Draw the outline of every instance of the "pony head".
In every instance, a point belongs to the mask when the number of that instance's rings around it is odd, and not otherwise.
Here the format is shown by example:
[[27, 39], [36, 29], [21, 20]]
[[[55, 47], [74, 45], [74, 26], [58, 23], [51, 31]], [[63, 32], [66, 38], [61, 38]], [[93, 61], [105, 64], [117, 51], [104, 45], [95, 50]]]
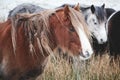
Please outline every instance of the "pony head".
[[84, 60], [90, 58], [91, 54], [92, 56], [93, 51], [91, 47], [90, 40], [89, 41], [90, 36], [90, 32], [88, 31], [87, 26], [81, 12], [80, 12], [78, 7], [79, 5], [75, 7], [74, 8], [74, 9], [67, 6], [66, 6], [63, 8], [59, 10], [57, 10], [55, 14], [52, 14], [57, 16], [52, 16], [50, 19], [50, 23], [52, 27], [52, 29], [51, 27], [53, 34], [54, 32], [54, 37], [56, 40], [57, 44], [60, 44], [58, 45], [64, 52], [73, 53], [71, 54], [75, 56], [75, 55], [80, 57], [80, 59]]
[[102, 44], [106, 42], [107, 40], [107, 36], [105, 26], [106, 20], [107, 22], [106, 16], [106, 12], [104, 6], [105, 8], [105, 4], [104, 4], [100, 7], [96, 7], [98, 6], [91, 5], [91, 7], [87, 8], [85, 8], [87, 9], [83, 11], [84, 15], [85, 15], [85, 19], [88, 25], [88, 29], [90, 30], [94, 38], [96, 38], [99, 44]]

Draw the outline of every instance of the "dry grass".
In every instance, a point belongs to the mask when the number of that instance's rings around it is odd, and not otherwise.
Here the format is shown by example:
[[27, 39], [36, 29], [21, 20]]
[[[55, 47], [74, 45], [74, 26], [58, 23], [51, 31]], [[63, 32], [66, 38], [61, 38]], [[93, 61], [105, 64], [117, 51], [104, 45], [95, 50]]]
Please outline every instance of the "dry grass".
[[[74, 66], [78, 68], [76, 69], [73, 68], [75, 67], [71, 64], [70, 64], [65, 60], [61, 58], [57, 58], [57, 60], [53, 60], [55, 59], [51, 57], [50, 56], [49, 61], [45, 69], [44, 73], [37, 78], [37, 80], [120, 80], [120, 66], [117, 66], [115, 63], [111, 64], [110, 65], [110, 60], [109, 55], [106, 54], [101, 57], [100, 56], [94, 57], [94, 56], [89, 60], [85, 62], [82, 62], [76, 66]], [[0, 22], [4, 22], [5, 21], [3, 17]], [[118, 62], [120, 62], [119, 60]]]
[[48, 63], [43, 74], [40, 76], [39, 76], [37, 80], [120, 80], [120, 69], [116, 64], [112, 65], [114, 64], [110, 64], [110, 59], [108, 55], [106, 54], [101, 57], [99, 56], [95, 57], [92, 57], [89, 61], [83, 62], [82, 62], [78, 65], [76, 66], [79, 68], [75, 69], [72, 67], [74, 67], [73, 65], [68, 63], [69, 62], [65, 62], [67, 61], [63, 59], [58, 58], [60, 59], [54, 60], [51, 56]]

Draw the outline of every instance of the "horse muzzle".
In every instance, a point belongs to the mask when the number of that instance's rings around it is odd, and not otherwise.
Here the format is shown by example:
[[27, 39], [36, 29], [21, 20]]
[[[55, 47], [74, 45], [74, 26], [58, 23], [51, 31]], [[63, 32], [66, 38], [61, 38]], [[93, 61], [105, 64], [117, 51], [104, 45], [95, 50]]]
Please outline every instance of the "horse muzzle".
[[80, 59], [82, 60], [86, 60], [90, 58], [92, 56], [93, 52], [85, 51], [86, 52], [81, 52], [80, 55]]

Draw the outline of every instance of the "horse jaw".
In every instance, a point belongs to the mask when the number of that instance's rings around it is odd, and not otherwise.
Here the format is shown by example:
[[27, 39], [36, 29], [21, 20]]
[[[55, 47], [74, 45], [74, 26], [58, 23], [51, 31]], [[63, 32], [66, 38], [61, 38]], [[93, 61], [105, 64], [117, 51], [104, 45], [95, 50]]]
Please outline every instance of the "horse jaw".
[[[79, 57], [80, 57], [81, 60], [85, 60], [90, 58], [93, 53], [93, 52], [90, 42], [87, 37], [84, 31], [79, 27], [78, 28], [78, 33], [80, 40], [82, 48], [82, 52]], [[81, 26], [82, 26], [82, 25], [81, 24]]]

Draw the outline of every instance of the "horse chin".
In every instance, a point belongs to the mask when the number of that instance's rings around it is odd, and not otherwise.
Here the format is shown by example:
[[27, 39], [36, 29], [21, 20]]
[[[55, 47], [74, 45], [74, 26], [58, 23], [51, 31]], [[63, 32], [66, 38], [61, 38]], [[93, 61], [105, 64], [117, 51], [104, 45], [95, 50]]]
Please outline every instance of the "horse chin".
[[92, 57], [90, 56], [94, 53], [92, 52], [90, 53], [87, 51], [85, 52], [81, 54], [80, 54], [79, 58], [81, 59], [79, 60], [86, 60], [90, 58]]
[[87, 60], [92, 57], [90, 56], [92, 55], [86, 57], [84, 56], [79, 56], [80, 60]]

